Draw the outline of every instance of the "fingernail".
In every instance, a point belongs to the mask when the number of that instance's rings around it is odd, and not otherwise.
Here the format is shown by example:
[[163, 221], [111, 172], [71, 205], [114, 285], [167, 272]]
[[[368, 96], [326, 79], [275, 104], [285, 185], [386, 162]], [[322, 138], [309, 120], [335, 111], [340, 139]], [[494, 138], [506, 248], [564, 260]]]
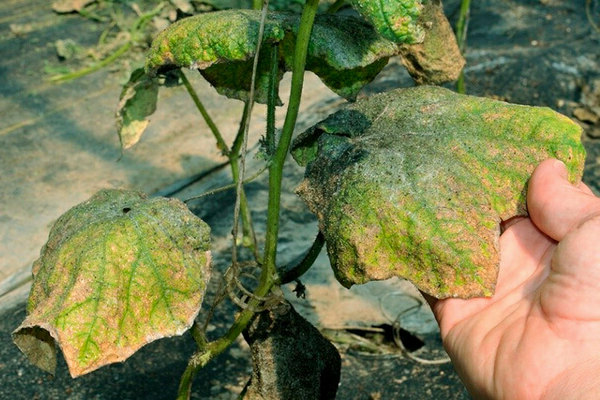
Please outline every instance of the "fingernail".
[[568, 172], [565, 163], [559, 160], [555, 159], [553, 163], [553, 166], [555, 170], [561, 177], [566, 179], [568, 176]]

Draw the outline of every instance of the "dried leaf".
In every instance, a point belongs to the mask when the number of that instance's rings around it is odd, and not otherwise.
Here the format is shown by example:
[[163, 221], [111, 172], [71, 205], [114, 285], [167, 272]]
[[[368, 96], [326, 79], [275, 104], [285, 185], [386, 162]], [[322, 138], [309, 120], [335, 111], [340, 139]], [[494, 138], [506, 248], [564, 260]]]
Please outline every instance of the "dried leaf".
[[190, 0], [170, 0], [171, 4], [173, 4], [177, 9], [186, 14], [193, 14], [194, 12], [194, 8]]
[[122, 148], [126, 149], [131, 147], [139, 141], [149, 123], [148, 117], [154, 113], [156, 109], [159, 85], [157, 78], [146, 75], [142, 67], [133, 71], [129, 80], [122, 90], [116, 116], [118, 132]]
[[[174, 67], [199, 69], [205, 78], [221, 93], [234, 98], [246, 99], [250, 88], [250, 73], [256, 48], [261, 11], [247, 10], [227, 10], [202, 14], [179, 21], [160, 34], [154, 41], [147, 59], [146, 68], [151, 75], [163, 67]], [[397, 45], [379, 36], [372, 27], [359, 18], [335, 15], [320, 15], [316, 17], [309, 45], [306, 69], [315, 72], [325, 84], [338, 94], [348, 99], [354, 99], [360, 89], [374, 78], [385, 65], [390, 57], [399, 51]], [[287, 71], [291, 70], [296, 31], [299, 23], [299, 15], [271, 11], [266, 18], [264, 40], [265, 44], [279, 43], [279, 78]], [[256, 101], [266, 103], [269, 65], [264, 61], [270, 57], [262, 57], [264, 64], [258, 65]]]
[[437, 0], [431, 0], [426, 3], [418, 21], [423, 28], [424, 38], [422, 43], [401, 46], [401, 58], [404, 65], [417, 84], [437, 84], [457, 80], [466, 62], [460, 52], [453, 30], [445, 16], [441, 2]]
[[63, 13], [78, 12], [86, 6], [96, 1], [97, 0], [57, 0], [52, 3], [52, 8], [55, 12], [59, 13]]
[[199, 311], [210, 273], [209, 227], [196, 217], [179, 200], [160, 198], [149, 198], [138, 192], [115, 190], [102, 190], [87, 201], [73, 208], [60, 217], [51, 230], [49, 238], [33, 268], [34, 279], [27, 307], [27, 317], [13, 335], [13, 340], [35, 365], [53, 374], [56, 364], [54, 341], [59, 344], [73, 378], [108, 364], [125, 360], [142, 346], [157, 339], [181, 334], [189, 328]]
[[336, 277], [344, 286], [397, 276], [409, 279], [421, 290], [437, 298], [487, 296], [493, 294], [499, 262], [499, 223], [515, 215], [526, 215], [526, 184], [535, 166], [544, 159], [555, 157], [567, 163], [572, 181], [581, 177], [585, 153], [580, 141], [581, 127], [551, 109], [513, 105], [488, 99], [459, 95], [442, 88], [424, 86], [381, 94], [358, 102], [331, 116], [298, 137], [294, 144], [293, 155], [302, 164], [308, 163], [305, 179], [298, 189], [300, 195], [318, 217]]

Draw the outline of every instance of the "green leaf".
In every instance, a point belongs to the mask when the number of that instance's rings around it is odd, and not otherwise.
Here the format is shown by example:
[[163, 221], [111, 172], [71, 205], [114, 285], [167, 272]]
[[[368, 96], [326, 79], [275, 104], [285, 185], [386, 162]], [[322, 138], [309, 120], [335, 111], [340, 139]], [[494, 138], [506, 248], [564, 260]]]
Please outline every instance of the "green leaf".
[[182, 334], [190, 327], [199, 311], [210, 273], [209, 226], [191, 213], [178, 199], [148, 198], [142, 193], [119, 190], [102, 190], [87, 201], [74, 207], [59, 218], [51, 230], [49, 238], [33, 268], [34, 278], [27, 307], [27, 317], [13, 335], [13, 340], [35, 365], [53, 374], [56, 364], [54, 341], [58, 342], [73, 377], [90, 372], [106, 364], [123, 361], [144, 345], [157, 339]]
[[419, 0], [350, 0], [353, 7], [371, 23], [382, 36], [389, 40], [399, 43], [406, 43], [410, 44], [422, 42], [424, 37], [424, 29], [418, 22], [419, 16], [423, 7], [423, 1]]
[[554, 157], [566, 162], [573, 182], [581, 177], [585, 153], [580, 141], [581, 128], [567, 118], [549, 109], [508, 104], [490, 99], [459, 95], [442, 88], [424, 86], [381, 94], [358, 102], [331, 116], [299, 136], [294, 143], [293, 156], [302, 164], [308, 164], [305, 179], [298, 189], [299, 194], [318, 217], [336, 277], [344, 286], [397, 276], [411, 280], [419, 289], [437, 298], [487, 296], [493, 293], [498, 270], [500, 222], [516, 215], [526, 215], [526, 184], [535, 166], [544, 159]]
[[[260, 11], [248, 10], [228, 10], [198, 15], [179, 21], [157, 36], [147, 57], [146, 69], [151, 75], [166, 67], [198, 69], [209, 82], [221, 93], [233, 98], [246, 99], [250, 88], [250, 77], [252, 62], [256, 49], [260, 17]], [[306, 69], [315, 72], [325, 84], [338, 94], [348, 99], [354, 99], [361, 88], [375, 77], [388, 61], [389, 57], [399, 52], [397, 45], [379, 36], [372, 27], [359, 18], [335, 15], [321, 15], [316, 18], [309, 45], [307, 65]], [[269, 12], [265, 23], [264, 50], [270, 44], [279, 43], [279, 78], [287, 71], [291, 70], [296, 33], [299, 22], [299, 15], [280, 12]], [[269, 65], [264, 61], [258, 65], [256, 101], [266, 103]], [[270, 58], [260, 56], [266, 60]]]
[[147, 118], [155, 112], [157, 102], [159, 83], [157, 78], [146, 75], [142, 67], [133, 71], [129, 80], [122, 90], [116, 116], [118, 132], [122, 148], [126, 149], [131, 147], [139, 141], [149, 122]]

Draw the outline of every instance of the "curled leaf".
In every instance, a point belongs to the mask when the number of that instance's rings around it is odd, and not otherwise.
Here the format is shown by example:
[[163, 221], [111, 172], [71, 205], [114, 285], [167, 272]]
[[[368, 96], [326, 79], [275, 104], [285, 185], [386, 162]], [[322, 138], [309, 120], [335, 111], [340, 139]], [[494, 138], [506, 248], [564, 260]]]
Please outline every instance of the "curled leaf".
[[499, 223], [515, 215], [526, 215], [526, 188], [529, 177], [536, 165], [544, 159], [555, 157], [567, 163], [571, 180], [580, 179], [585, 153], [580, 141], [581, 128], [567, 118], [549, 109], [514, 105], [488, 99], [459, 95], [442, 88], [424, 86], [381, 94], [358, 102], [334, 114], [299, 136], [294, 143], [293, 156], [302, 164], [308, 164], [305, 179], [297, 191], [318, 217], [336, 277], [345, 286], [398, 276], [411, 280], [420, 290], [438, 298], [486, 296], [493, 294], [499, 263]]
[[115, 190], [102, 190], [87, 201], [73, 208], [60, 217], [51, 230], [49, 238], [33, 268], [34, 279], [27, 306], [27, 317], [13, 335], [13, 340], [35, 365], [53, 374], [56, 367], [55, 340], [62, 350], [70, 372], [73, 377], [87, 373], [107, 364], [125, 360], [142, 346], [157, 339], [181, 334], [189, 328], [199, 311], [210, 273], [209, 227], [176, 199], [149, 198], [138, 192]]
[[453, 30], [444, 14], [443, 7], [440, 0], [431, 0], [426, 3], [418, 21], [423, 28], [424, 38], [421, 43], [402, 45], [400, 55], [404, 65], [417, 84], [437, 84], [457, 80], [466, 62], [460, 52]]
[[122, 90], [119, 103], [116, 114], [118, 132], [122, 148], [125, 149], [130, 148], [138, 142], [149, 123], [148, 117], [154, 113], [156, 109], [159, 85], [158, 79], [147, 75], [142, 67], [133, 71], [129, 80]]
[[[199, 69], [205, 78], [221, 93], [230, 97], [246, 100], [250, 88], [252, 63], [256, 48], [261, 11], [247, 10], [226, 10], [202, 14], [179, 21], [160, 34], [153, 42], [146, 64], [147, 71], [152, 74], [164, 68], [173, 67]], [[325, 84], [338, 94], [348, 99], [354, 99], [359, 90], [374, 78], [386, 64], [390, 56], [397, 54], [399, 50], [397, 45], [379, 36], [373, 28], [359, 18], [339, 15], [320, 15], [316, 17], [309, 45], [306, 69], [315, 72]], [[297, 28], [299, 23], [299, 15], [281, 12], [270, 12], [266, 18], [262, 49], [268, 52], [269, 45], [278, 44], [279, 80], [285, 71], [291, 70]], [[265, 61], [271, 58], [261, 56], [257, 76], [256, 101], [266, 103], [270, 67]]]

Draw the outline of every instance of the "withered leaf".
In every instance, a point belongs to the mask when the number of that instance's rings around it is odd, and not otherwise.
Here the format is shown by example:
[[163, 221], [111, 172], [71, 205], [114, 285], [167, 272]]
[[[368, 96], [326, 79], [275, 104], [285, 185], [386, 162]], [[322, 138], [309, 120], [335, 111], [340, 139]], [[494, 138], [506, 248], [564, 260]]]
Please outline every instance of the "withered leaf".
[[530, 175], [537, 164], [551, 156], [567, 163], [572, 181], [581, 178], [585, 153], [580, 141], [581, 128], [567, 118], [547, 108], [513, 105], [490, 99], [459, 95], [443, 88], [423, 86], [380, 94], [358, 102], [334, 114], [302, 134], [295, 140], [293, 153], [297, 161], [307, 165], [305, 179], [298, 189], [300, 195], [318, 217], [336, 277], [344, 286], [397, 276], [409, 279], [421, 290], [437, 298], [487, 296], [493, 293], [498, 272], [500, 222], [516, 215], [526, 215], [526, 187]]
[[[251, 10], [224, 10], [190, 17], [177, 22], [157, 36], [147, 57], [146, 69], [151, 74], [167, 67], [198, 69], [207, 80], [221, 93], [230, 97], [245, 100], [250, 89], [252, 62], [256, 50], [261, 11]], [[399, 50], [396, 44], [379, 36], [373, 28], [362, 19], [350, 16], [332, 15], [318, 15], [315, 20], [308, 50], [306, 69], [317, 74], [328, 87], [339, 95], [352, 100], [361, 88], [375, 77], [387, 63], [390, 56], [397, 54]], [[299, 23], [299, 15], [285, 12], [269, 12], [266, 17], [262, 49], [277, 43], [279, 49], [278, 78], [282, 77], [284, 72], [291, 70], [297, 28]], [[256, 101], [266, 103], [270, 67], [266, 61], [270, 59], [261, 54], [256, 86]]]
[[50, 231], [49, 238], [33, 268], [34, 277], [27, 307], [27, 317], [13, 335], [13, 340], [35, 365], [53, 374], [56, 366], [55, 340], [62, 350], [70, 372], [73, 377], [87, 373], [107, 364], [125, 360], [144, 345], [157, 339], [181, 334], [189, 328], [199, 311], [210, 273], [209, 227], [192, 213], [177, 199], [149, 198], [138, 192], [118, 190], [102, 190], [87, 201], [76, 206], [61, 216]]
[[126, 149], [131, 147], [139, 141], [149, 123], [148, 117], [154, 113], [156, 109], [159, 86], [158, 78], [148, 76], [142, 67], [133, 71], [128, 82], [124, 86], [121, 93], [119, 103], [116, 114], [117, 128], [122, 148]]

